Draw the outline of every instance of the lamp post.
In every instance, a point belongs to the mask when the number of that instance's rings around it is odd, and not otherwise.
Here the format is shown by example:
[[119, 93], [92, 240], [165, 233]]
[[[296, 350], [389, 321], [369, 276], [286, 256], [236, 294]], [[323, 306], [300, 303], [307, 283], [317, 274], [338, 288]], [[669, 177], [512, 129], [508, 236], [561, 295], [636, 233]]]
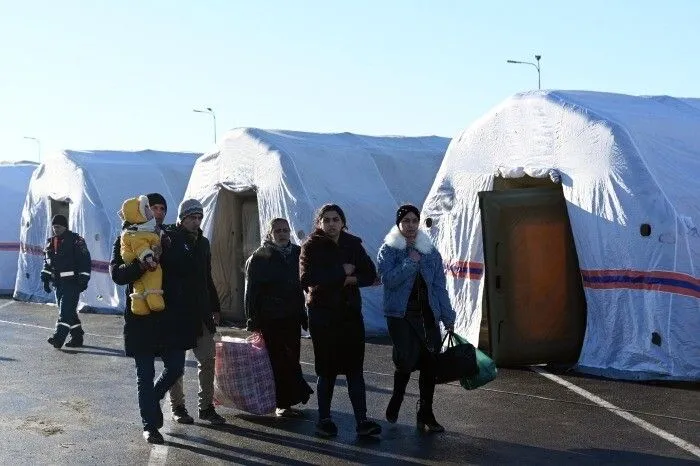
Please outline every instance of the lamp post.
[[523, 61], [509, 60], [507, 60], [507, 63], [514, 64], [526, 64], [534, 66], [536, 68], [538, 75], [538, 89], [542, 89], [541, 88], [540, 63], [541, 55], [535, 55], [536, 63]]
[[40, 139], [33, 137], [24, 136], [24, 139], [31, 140], [35, 141], [37, 143], [38, 151], [38, 162], [41, 162], [41, 143]]
[[217, 139], [216, 128], [216, 116], [212, 108], [208, 107], [203, 110], [199, 109], [193, 109], [193, 112], [210, 114], [212, 116], [213, 120], [214, 139], [214, 143], [216, 143]]

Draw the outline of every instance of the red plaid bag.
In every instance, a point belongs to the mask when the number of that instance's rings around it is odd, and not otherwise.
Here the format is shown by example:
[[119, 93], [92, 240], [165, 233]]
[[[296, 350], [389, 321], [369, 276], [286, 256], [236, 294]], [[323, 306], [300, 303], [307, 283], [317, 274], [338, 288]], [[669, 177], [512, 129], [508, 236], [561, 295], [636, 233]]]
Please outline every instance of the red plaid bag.
[[216, 402], [227, 407], [231, 407], [254, 414], [261, 415], [268, 414], [274, 411], [276, 406], [275, 384], [271, 365], [262, 335], [257, 332], [246, 339], [230, 337], [222, 337], [220, 342], [216, 342], [216, 352], [214, 396]]

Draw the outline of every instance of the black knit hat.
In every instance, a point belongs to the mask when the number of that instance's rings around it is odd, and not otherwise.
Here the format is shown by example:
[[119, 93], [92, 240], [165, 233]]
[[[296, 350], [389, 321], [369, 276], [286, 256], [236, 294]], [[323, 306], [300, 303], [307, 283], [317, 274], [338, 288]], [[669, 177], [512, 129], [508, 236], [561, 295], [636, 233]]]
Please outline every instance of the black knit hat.
[[154, 205], [159, 204], [164, 206], [166, 213], [167, 211], [167, 203], [164, 197], [159, 193], [150, 193], [146, 195], [148, 199], [150, 207]]
[[51, 223], [52, 227], [54, 225], [58, 225], [63, 226], [68, 229], [68, 223], [66, 218], [64, 215], [58, 214], [53, 217]]
[[405, 204], [400, 206], [396, 213], [396, 225], [398, 226], [402, 219], [409, 213], [414, 213], [420, 219], [420, 212], [416, 206], [409, 204]]

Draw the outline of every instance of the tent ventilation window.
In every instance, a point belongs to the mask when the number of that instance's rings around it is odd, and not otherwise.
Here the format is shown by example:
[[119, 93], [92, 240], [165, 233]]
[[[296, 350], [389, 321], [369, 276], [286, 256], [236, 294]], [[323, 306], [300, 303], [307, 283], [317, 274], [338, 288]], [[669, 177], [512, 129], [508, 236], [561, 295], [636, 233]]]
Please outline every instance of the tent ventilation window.
[[647, 237], [651, 235], [651, 227], [649, 224], [645, 223], [641, 225], [640, 230], [640, 234], [645, 237]]
[[432, 218], [426, 218], [425, 221], [425, 225], [427, 228], [431, 228], [433, 224], [433, 222]]
[[657, 346], [661, 346], [661, 342], [662, 342], [660, 334], [656, 332], [652, 332], [652, 338], [651, 340], [652, 344], [653, 344]]

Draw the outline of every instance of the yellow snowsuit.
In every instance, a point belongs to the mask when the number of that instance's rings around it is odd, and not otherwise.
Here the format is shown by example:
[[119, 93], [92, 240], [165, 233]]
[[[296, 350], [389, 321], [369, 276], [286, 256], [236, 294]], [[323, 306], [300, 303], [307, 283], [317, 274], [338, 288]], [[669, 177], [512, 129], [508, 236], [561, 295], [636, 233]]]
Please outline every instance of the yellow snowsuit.
[[121, 218], [133, 225], [123, 229], [120, 238], [121, 245], [120, 250], [123, 261], [128, 264], [137, 259], [143, 263], [147, 263], [151, 260], [158, 265], [154, 268], [148, 269], [133, 285], [133, 292], [130, 296], [131, 300], [131, 310], [136, 315], [147, 315], [152, 311], [162, 311], [165, 307], [162, 288], [162, 269], [155, 261], [154, 253], [152, 249], [155, 245], [160, 245], [160, 237], [156, 232], [156, 224], [154, 219], [146, 220], [146, 209], [150, 209], [147, 196], [141, 196], [128, 199], [123, 203], [120, 213]]

